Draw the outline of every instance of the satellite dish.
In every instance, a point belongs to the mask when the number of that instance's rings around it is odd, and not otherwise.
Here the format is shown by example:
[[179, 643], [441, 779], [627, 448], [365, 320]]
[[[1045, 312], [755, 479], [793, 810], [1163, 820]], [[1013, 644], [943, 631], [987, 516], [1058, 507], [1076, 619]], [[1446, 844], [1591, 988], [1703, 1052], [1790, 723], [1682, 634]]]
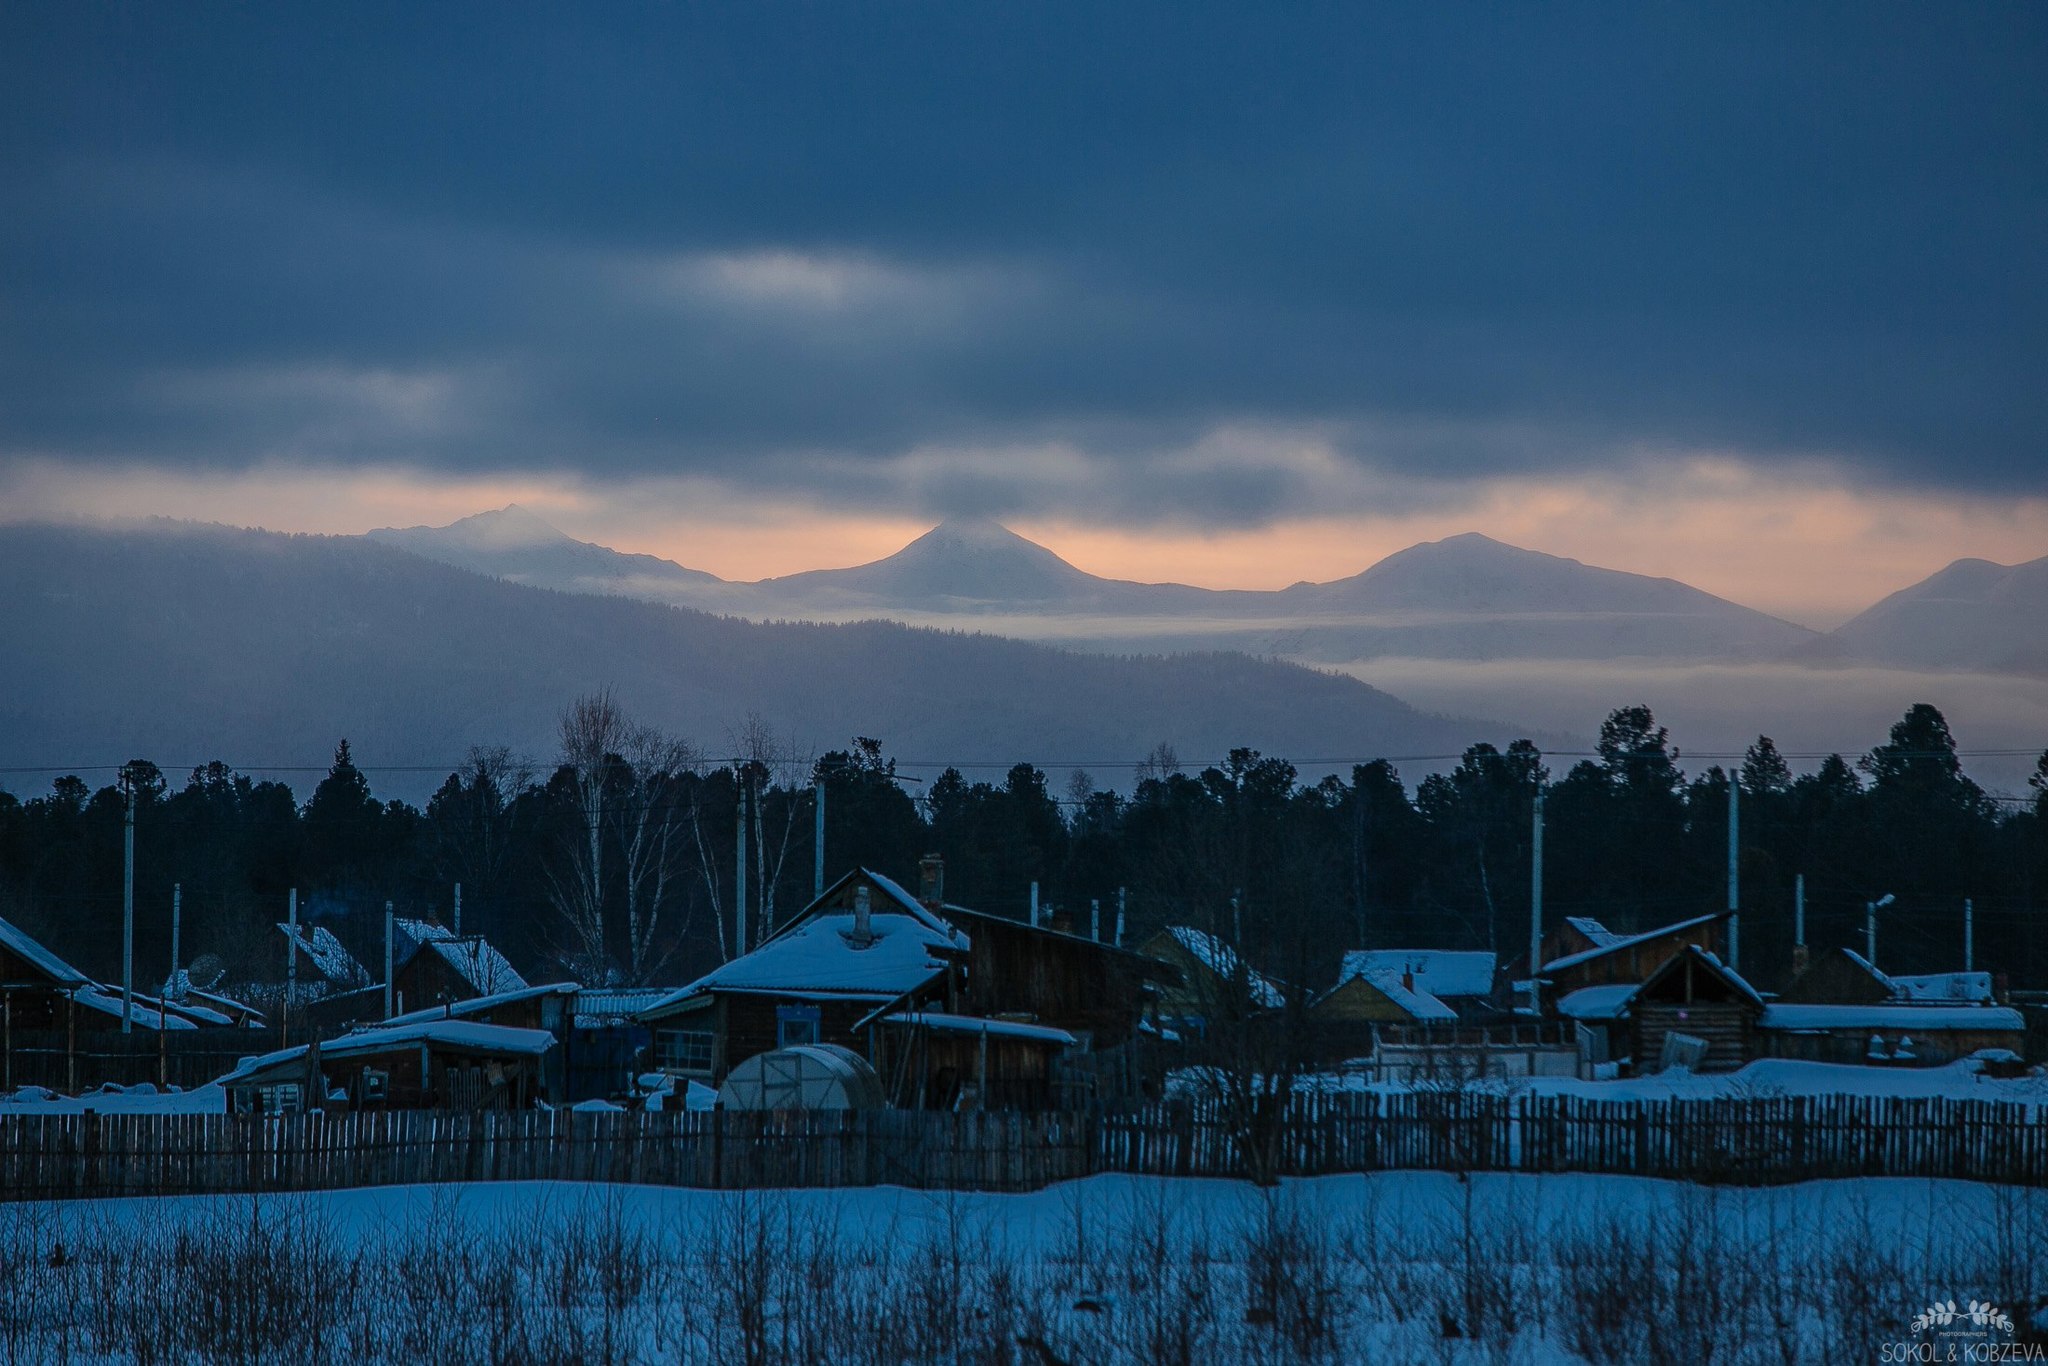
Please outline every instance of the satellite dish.
[[226, 964], [218, 954], [208, 952], [200, 955], [193, 961], [187, 970], [188, 983], [190, 987], [201, 990], [211, 990], [223, 980], [226, 974]]

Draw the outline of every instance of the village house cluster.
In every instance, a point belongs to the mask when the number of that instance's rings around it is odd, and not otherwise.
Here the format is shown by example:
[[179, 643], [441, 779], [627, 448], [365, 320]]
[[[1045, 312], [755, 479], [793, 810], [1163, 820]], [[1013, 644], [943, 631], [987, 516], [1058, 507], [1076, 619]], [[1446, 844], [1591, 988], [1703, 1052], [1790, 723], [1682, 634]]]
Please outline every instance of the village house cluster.
[[1007, 917], [947, 902], [942, 861], [928, 857], [915, 892], [864, 867], [845, 874], [751, 950], [682, 985], [625, 989], [527, 980], [487, 939], [430, 921], [387, 917], [382, 971], [372, 972], [325, 927], [280, 922], [283, 983], [266, 987], [262, 1009], [180, 973], [147, 996], [91, 980], [14, 926], [0, 920], [0, 1090], [35, 1085], [74, 1093], [101, 1083], [220, 1084], [233, 1111], [659, 1106], [754, 1109], [894, 1107], [931, 1110], [1076, 1110], [1159, 1099], [1176, 1069], [1227, 1066], [1354, 1072], [1388, 1085], [1541, 1077], [1611, 1078], [1664, 1071], [1727, 1072], [1764, 1058], [1918, 1068], [1975, 1057], [1986, 1070], [2014, 1070], [2028, 1053], [2028, 1020], [1989, 971], [1888, 975], [1848, 947], [1820, 953], [1775, 996], [1759, 991], [1724, 959], [1729, 913], [1709, 914], [1626, 935], [1585, 917], [1564, 917], [1542, 939], [1535, 963], [1482, 951], [1378, 947], [1343, 952], [1334, 985], [1313, 991], [1262, 970], [1218, 930], [1172, 924], [1127, 947], [1121, 913], [1107, 936], [1098, 917], [1084, 933], [1059, 913]]

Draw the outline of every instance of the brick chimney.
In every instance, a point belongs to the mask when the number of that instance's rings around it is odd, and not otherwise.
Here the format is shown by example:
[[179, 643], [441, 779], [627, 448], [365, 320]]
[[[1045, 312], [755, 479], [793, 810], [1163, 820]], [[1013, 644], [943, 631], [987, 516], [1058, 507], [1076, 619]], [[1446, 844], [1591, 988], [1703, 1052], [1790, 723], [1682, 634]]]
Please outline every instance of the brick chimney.
[[1404, 970], [1402, 976], [1402, 984], [1405, 990], [1413, 993], [1414, 987], [1414, 976], [1412, 970]]
[[933, 853], [925, 856], [920, 862], [920, 880], [919, 901], [927, 910], [937, 911], [943, 906], [943, 859], [939, 854]]

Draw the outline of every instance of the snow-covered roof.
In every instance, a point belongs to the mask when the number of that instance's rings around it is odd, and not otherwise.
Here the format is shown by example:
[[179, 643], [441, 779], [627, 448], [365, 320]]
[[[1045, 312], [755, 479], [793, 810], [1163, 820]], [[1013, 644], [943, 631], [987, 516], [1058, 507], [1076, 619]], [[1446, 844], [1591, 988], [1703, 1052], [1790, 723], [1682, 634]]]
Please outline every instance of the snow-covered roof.
[[288, 922], [277, 922], [277, 929], [309, 960], [316, 971], [328, 982], [345, 989], [354, 989], [368, 986], [372, 980], [370, 974], [341, 944], [331, 931], [319, 926], [300, 926], [296, 935]]
[[1611, 942], [1597, 947], [1561, 957], [1543, 964], [1541, 971], [1545, 973], [1561, 970], [1662, 937], [1698, 927], [1722, 918], [1728, 912], [1714, 912], [1657, 928], [1634, 935], [1615, 939]]
[[1399, 981], [1404, 973], [1412, 976], [1415, 986], [1442, 1000], [1451, 997], [1484, 997], [1492, 994], [1497, 960], [1493, 952], [1422, 949], [1351, 950], [1343, 955], [1339, 981], [1370, 972], [1389, 972]]
[[1284, 1005], [1284, 995], [1272, 981], [1243, 961], [1233, 948], [1216, 936], [1192, 927], [1174, 926], [1167, 931], [1191, 957], [1222, 979], [1236, 981], [1242, 975], [1253, 1002], [1263, 1008], [1276, 1009]]
[[939, 1031], [1012, 1038], [1064, 1046], [1076, 1044], [1075, 1036], [1064, 1030], [1047, 1026], [935, 1012], [897, 1012], [882, 1017], [881, 1023]]
[[1628, 1003], [1639, 988], [1639, 984], [1626, 983], [1593, 986], [1570, 992], [1557, 1002], [1558, 1012], [1568, 1018], [1590, 1021], [1616, 1020], [1625, 1010]]
[[921, 921], [929, 928], [944, 934], [952, 933], [953, 927], [926, 907], [914, 896], [893, 880], [882, 874], [863, 868], [858, 870], [858, 875], [865, 876], [873, 885], [898, 904], [904, 912]]
[[457, 1019], [485, 1013], [504, 1006], [549, 995], [573, 996], [582, 989], [572, 981], [534, 986], [525, 986], [492, 994], [409, 1012], [394, 1017], [384, 1024], [391, 1026], [438, 1019]]
[[50, 951], [21, 929], [4, 919], [0, 919], [0, 947], [23, 960], [61, 986], [78, 986], [88, 984], [90, 979]]
[[428, 940], [417, 952], [434, 954], [474, 991], [485, 996], [524, 989], [529, 985], [498, 949], [480, 936], [457, 938], [450, 936]]
[[1618, 942], [1622, 937], [1609, 930], [1599, 921], [1589, 917], [1566, 917], [1564, 922], [1596, 946], [1603, 947]]
[[851, 911], [828, 911], [798, 920], [757, 949], [727, 963], [645, 1008], [654, 1011], [704, 992], [748, 992], [787, 995], [798, 994], [880, 1002], [895, 999], [925, 984], [945, 968], [937, 953], [967, 948], [966, 935], [943, 928], [928, 913], [912, 914], [891, 910], [872, 912], [869, 919], [873, 940], [864, 947], [854, 946], [855, 913]]
[[583, 988], [577, 991], [573, 1004], [573, 1011], [578, 1027], [592, 1027], [614, 1021], [629, 1020], [638, 1013], [670, 998], [675, 994], [675, 987], [615, 987]]
[[1872, 1005], [1833, 1005], [1776, 1003], [1766, 1006], [1758, 1027], [1782, 1031], [1897, 1030], [1910, 1034], [1951, 1031], [2023, 1031], [2025, 1025], [2018, 1011], [2005, 1007], [1966, 1005], [1951, 1006], [1886, 1004]]
[[1989, 1003], [1994, 999], [1992, 974], [1988, 972], [1951, 972], [1890, 977], [1895, 993], [1901, 1000], [1914, 1002]]
[[[172, 1031], [196, 1029], [198, 1025], [174, 1009], [167, 1013], [160, 1013], [155, 1000], [137, 995], [128, 1011], [129, 1019], [134, 1027]], [[121, 989], [94, 985], [73, 992], [77, 1005], [121, 1019], [125, 1010]]]
[[[355, 1031], [319, 1045], [323, 1059], [377, 1054], [411, 1046], [427, 1045], [475, 1055], [513, 1057], [538, 1057], [555, 1044], [554, 1035], [544, 1030], [510, 1027], [457, 1019], [433, 1019], [385, 1024]], [[235, 1068], [215, 1084], [229, 1084], [304, 1058], [311, 1045], [298, 1045], [244, 1060]]]
[[1431, 992], [1423, 988], [1419, 976], [1413, 989], [1406, 987], [1400, 974], [1382, 969], [1370, 969], [1358, 975], [1419, 1022], [1449, 1022], [1458, 1019], [1456, 1011]]

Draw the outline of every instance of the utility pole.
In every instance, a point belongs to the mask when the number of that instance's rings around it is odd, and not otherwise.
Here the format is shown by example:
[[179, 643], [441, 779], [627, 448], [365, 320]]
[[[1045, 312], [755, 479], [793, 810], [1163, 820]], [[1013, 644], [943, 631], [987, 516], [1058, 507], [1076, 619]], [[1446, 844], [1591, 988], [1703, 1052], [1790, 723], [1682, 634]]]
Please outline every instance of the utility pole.
[[1037, 927], [1040, 923], [1039, 883], [1034, 879], [1029, 886], [1029, 919], [1032, 926]]
[[821, 775], [814, 781], [814, 878], [813, 895], [814, 901], [823, 895], [825, 877], [826, 789], [824, 779]]
[[298, 926], [298, 896], [296, 887], [289, 891], [288, 914], [288, 937], [286, 986], [281, 1018], [280, 1047], [288, 1046], [292, 1006], [295, 1000], [298, 971], [299, 941], [297, 932]]
[[1968, 972], [1974, 970], [1973, 901], [1967, 897], [1964, 901], [1964, 971]]
[[736, 851], [735, 882], [734, 959], [746, 953], [747, 882], [746, 871], [746, 790], [743, 784], [743, 766], [737, 759], [734, 764], [736, 807]]
[[393, 901], [387, 900], [384, 905], [384, 1018], [389, 1021], [394, 1015], [394, 918]]
[[123, 936], [123, 1010], [121, 1033], [125, 1035], [132, 1033], [134, 916], [133, 898], [135, 822], [135, 784], [132, 772], [126, 767], [121, 773], [126, 795], [124, 826]]
[[181, 1001], [185, 999], [184, 984], [180, 982], [181, 892], [181, 884], [174, 883], [171, 936], [170, 972], [165, 991], [165, 999], [174, 998]]
[[1795, 875], [1795, 900], [1794, 909], [1795, 917], [1794, 973], [1804, 972], [1808, 958], [1805, 931], [1805, 894], [1804, 873]]
[[1866, 959], [1872, 967], [1876, 967], [1876, 902], [1866, 900], [1866, 925], [1865, 929], [1866, 945]]
[[1122, 947], [1124, 940], [1126, 917], [1126, 889], [1119, 886], [1117, 898], [1117, 911], [1115, 925], [1115, 936], [1114, 941], [1117, 947]]
[[453, 885], [453, 932], [459, 938], [462, 933], [462, 885], [459, 881]]
[[1727, 909], [1729, 913], [1728, 946], [1730, 969], [1739, 973], [1740, 958], [1739, 915], [1739, 785], [1736, 772], [1731, 765], [1729, 773], [1728, 839], [1727, 860]]
[[1090, 938], [1098, 943], [1101, 939], [1100, 908], [1100, 899], [1091, 899], [1090, 904], [1091, 909], [1090, 932]]
[[1530, 1010], [1540, 1014], [1540, 982], [1542, 923], [1544, 812], [1544, 790], [1539, 782], [1534, 795], [1532, 817], [1531, 912], [1529, 946]]

